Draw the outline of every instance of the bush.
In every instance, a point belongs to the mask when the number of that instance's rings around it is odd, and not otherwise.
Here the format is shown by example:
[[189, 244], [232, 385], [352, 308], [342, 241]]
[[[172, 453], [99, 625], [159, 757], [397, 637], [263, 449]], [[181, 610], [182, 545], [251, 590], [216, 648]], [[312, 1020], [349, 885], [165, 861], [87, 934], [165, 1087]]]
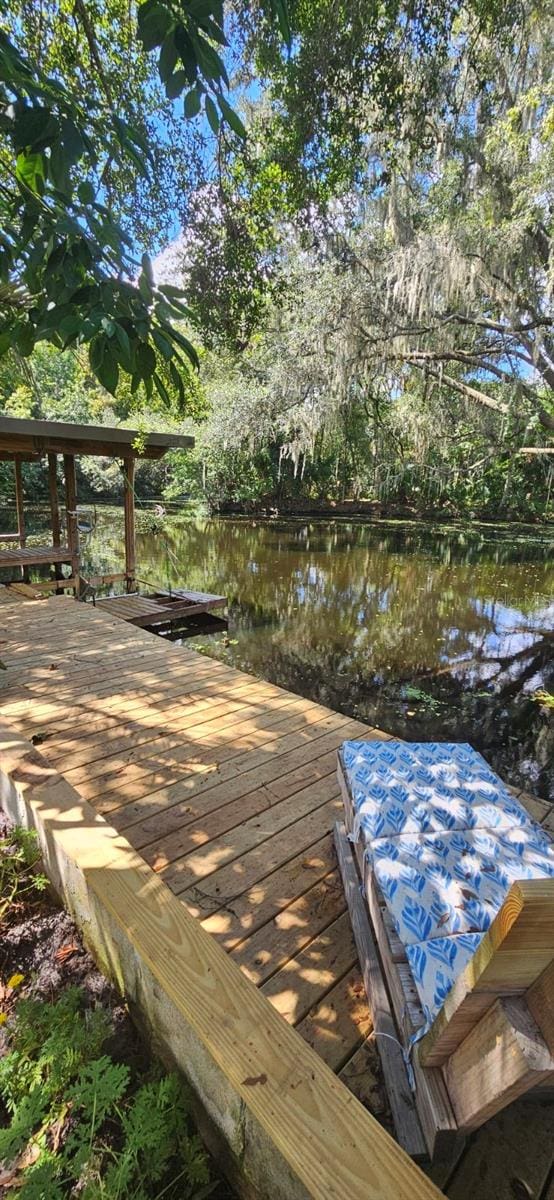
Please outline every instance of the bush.
[[69, 988], [56, 1002], [22, 999], [8, 1028], [8, 1052], [0, 1062], [0, 1095], [9, 1116], [9, 1124], [0, 1131], [0, 1159], [5, 1163], [0, 1175], [8, 1196], [25, 1200], [60, 1200], [77, 1194], [84, 1200], [146, 1200], [159, 1196], [201, 1199], [212, 1191], [206, 1157], [198, 1137], [189, 1131], [188, 1102], [183, 1086], [174, 1074], [155, 1078], [134, 1086], [129, 1066], [115, 1062], [102, 1050], [112, 1031], [110, 1018], [103, 1008], [85, 1009], [81, 989]]

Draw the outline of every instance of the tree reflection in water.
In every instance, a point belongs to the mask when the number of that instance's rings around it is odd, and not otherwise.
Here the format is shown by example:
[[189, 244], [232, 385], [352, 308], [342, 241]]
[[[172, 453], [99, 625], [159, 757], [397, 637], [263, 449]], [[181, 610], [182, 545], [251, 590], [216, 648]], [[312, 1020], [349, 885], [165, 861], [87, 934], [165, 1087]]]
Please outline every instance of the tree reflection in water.
[[[228, 594], [231, 618], [228, 646], [219, 638], [198, 639], [208, 653], [346, 713], [356, 715], [396, 735], [413, 739], [446, 738], [471, 741], [508, 780], [554, 799], [554, 712], [531, 698], [539, 688], [554, 692], [554, 557], [552, 537], [547, 530], [438, 527], [415, 522], [362, 523], [202, 519], [182, 518], [166, 522], [162, 532], [138, 536], [139, 570], [158, 582]], [[102, 517], [88, 550], [95, 569], [112, 569], [122, 555], [120, 515]]]

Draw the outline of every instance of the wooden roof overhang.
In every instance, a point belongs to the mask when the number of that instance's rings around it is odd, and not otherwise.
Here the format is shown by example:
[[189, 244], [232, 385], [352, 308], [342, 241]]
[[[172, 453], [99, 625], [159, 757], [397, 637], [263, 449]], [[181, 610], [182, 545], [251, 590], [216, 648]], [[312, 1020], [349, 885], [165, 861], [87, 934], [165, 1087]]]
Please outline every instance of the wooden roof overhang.
[[135, 458], [160, 459], [170, 448], [192, 448], [195, 443], [191, 436], [162, 433], [143, 433], [136, 430], [50, 421], [14, 418], [0, 415], [0, 459], [33, 461], [48, 454], [77, 455], [93, 455], [128, 459]]

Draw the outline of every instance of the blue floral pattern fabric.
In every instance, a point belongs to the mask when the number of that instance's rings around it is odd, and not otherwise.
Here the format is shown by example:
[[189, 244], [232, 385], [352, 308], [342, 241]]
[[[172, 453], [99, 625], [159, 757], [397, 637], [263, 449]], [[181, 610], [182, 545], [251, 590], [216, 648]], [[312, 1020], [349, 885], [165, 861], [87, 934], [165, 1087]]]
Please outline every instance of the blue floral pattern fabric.
[[404, 945], [427, 1022], [435, 1017], [459, 973], [464, 969], [501, 906], [512, 883], [520, 879], [554, 877], [554, 847], [546, 834], [531, 818], [475, 750], [469, 744], [348, 741], [341, 748], [342, 765], [354, 812], [353, 837], [364, 842], [366, 858], [385, 900], [397, 932]]
[[348, 741], [343, 743], [341, 753], [354, 809], [354, 835], [357, 841], [362, 829], [365, 841], [380, 837], [394, 837], [404, 833], [444, 832], [457, 829], [510, 827], [528, 823], [528, 815], [477, 752], [468, 744], [435, 743], [365, 742]]
[[455, 979], [465, 969], [479, 945], [483, 935], [482, 933], [468, 933], [413, 943], [406, 947], [406, 953], [423, 1009], [426, 1025], [430, 1025], [434, 1017], [440, 1010], [450, 990]]

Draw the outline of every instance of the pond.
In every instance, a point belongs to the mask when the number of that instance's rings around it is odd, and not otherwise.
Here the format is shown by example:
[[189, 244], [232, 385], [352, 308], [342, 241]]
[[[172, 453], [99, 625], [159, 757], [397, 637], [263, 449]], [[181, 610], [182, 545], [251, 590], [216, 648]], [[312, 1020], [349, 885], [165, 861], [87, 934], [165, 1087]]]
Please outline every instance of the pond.
[[[550, 529], [436, 526], [415, 522], [366, 522], [228, 519], [179, 516], [164, 518], [154, 530], [151, 515], [143, 514], [137, 539], [138, 574], [163, 586], [180, 584], [229, 596], [229, 634], [192, 639], [201, 651], [405, 739], [469, 740], [508, 781], [554, 800], [554, 709], [536, 695], [554, 692], [554, 531]], [[99, 510], [96, 530], [86, 541], [84, 556], [96, 572], [122, 569], [122, 514], [116, 510]]]

